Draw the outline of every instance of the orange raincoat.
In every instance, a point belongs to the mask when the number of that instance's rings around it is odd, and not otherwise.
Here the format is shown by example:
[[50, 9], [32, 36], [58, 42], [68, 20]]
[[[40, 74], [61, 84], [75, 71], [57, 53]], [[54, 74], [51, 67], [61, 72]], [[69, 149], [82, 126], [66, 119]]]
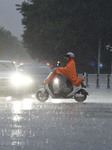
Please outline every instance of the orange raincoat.
[[44, 85], [48, 84], [51, 80], [57, 76], [57, 74], [60, 74], [67, 77], [72, 83], [73, 85], [80, 86], [81, 82], [82, 84], [83, 79], [82, 78], [78, 78], [77, 75], [76, 70], [75, 63], [73, 58], [71, 58], [66, 66], [67, 67], [60, 67], [55, 69], [54, 71], [47, 80], [44, 84]]

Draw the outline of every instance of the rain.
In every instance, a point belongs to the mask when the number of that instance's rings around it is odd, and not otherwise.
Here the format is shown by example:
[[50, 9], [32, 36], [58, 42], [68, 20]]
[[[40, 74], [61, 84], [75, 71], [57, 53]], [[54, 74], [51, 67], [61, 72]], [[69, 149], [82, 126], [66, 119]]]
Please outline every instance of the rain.
[[[64, 1], [62, 0], [47, 1], [39, 0], [20, 0], [9, 0], [6, 3], [4, 0], [0, 0], [1, 3], [0, 8], [0, 64], [0, 150], [82, 150], [112, 150], [112, 126], [112, 69], [112, 27], [111, 29], [112, 21], [112, 2], [102, 2], [102, 0], [82, 2], [71, 0]], [[69, 78], [72, 74], [69, 74], [71, 70], [67, 71], [66, 76], [63, 72], [71, 60], [75, 63], [76, 68], [71, 68], [77, 70], [76, 75], [75, 73], [76, 81]], [[54, 78], [49, 82], [47, 82], [54, 72]], [[79, 86], [77, 83], [78, 79], [81, 81]]]

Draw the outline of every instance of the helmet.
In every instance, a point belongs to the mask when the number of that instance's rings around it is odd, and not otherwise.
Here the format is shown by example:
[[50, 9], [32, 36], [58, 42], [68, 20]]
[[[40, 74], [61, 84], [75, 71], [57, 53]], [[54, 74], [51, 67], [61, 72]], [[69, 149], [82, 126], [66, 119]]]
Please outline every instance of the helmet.
[[74, 58], [74, 54], [75, 53], [69, 52], [64, 56], [67, 57]]

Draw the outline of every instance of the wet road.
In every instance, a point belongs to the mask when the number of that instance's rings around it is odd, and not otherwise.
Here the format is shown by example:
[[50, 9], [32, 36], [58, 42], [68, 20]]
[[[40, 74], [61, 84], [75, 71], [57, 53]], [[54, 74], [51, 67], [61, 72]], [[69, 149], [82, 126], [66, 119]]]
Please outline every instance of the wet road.
[[112, 104], [102, 103], [74, 103], [70, 102], [66, 103], [55, 103], [49, 102], [43, 103], [39, 103], [35, 100], [21, 100], [15, 101], [17, 100], [9, 101], [1, 100], [0, 103], [0, 150], [112, 150]]

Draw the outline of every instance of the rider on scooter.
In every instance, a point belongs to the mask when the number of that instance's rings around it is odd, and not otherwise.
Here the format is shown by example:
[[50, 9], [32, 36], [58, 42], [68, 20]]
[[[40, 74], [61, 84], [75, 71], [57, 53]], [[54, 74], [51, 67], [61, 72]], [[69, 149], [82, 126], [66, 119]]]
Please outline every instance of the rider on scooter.
[[58, 74], [60, 74], [66, 77], [70, 80], [74, 87], [82, 85], [83, 87], [84, 85], [82, 81], [84, 80], [82, 78], [78, 78], [77, 75], [75, 64], [74, 57], [74, 53], [70, 52], [69, 52], [65, 55], [65, 59], [66, 58], [68, 62], [66, 66], [64, 67], [60, 67], [56, 68], [50, 76], [45, 82], [44, 85], [48, 84], [51, 80], [52, 82], [52, 79], [56, 78]]

